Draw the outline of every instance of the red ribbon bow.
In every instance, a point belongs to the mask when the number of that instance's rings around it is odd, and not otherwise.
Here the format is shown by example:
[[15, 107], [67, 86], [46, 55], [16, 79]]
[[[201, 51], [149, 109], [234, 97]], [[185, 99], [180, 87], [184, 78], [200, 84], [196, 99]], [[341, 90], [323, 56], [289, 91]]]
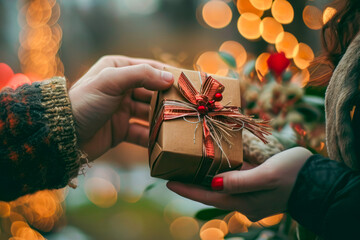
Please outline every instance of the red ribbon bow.
[[206, 78], [199, 93], [182, 71], [178, 81], [178, 88], [181, 93], [188, 102], [177, 100], [164, 100], [161, 108], [156, 116], [156, 120], [152, 125], [150, 136], [149, 152], [153, 149], [162, 122], [174, 119], [182, 118], [189, 122], [185, 117], [198, 117], [199, 121], [194, 123], [200, 123], [202, 120], [203, 132], [203, 162], [195, 182], [200, 183], [204, 177], [215, 156], [215, 151], [214, 142], [216, 143], [227, 159], [220, 142], [227, 139], [224, 135], [231, 135], [231, 132], [238, 131], [244, 128], [250, 131], [265, 143], [267, 143], [265, 135], [269, 135], [267, 122], [263, 121], [257, 121], [239, 112], [239, 108], [235, 106], [222, 106], [219, 102], [222, 98], [222, 93], [225, 88], [222, 84], [210, 76]]

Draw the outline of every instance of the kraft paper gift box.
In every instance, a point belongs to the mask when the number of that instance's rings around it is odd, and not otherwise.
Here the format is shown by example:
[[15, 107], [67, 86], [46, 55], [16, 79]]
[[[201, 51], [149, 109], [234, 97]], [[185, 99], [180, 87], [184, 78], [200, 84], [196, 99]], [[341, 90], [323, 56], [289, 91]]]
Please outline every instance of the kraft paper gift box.
[[180, 102], [180, 108], [182, 103], [189, 103], [189, 100], [184, 97], [179, 88], [178, 84], [179, 78], [185, 76], [199, 93], [201, 87], [209, 76], [221, 83], [224, 87], [222, 94], [222, 100], [217, 102], [223, 106], [240, 107], [240, 84], [239, 80], [226, 77], [209, 75], [200, 72], [169, 67], [163, 70], [173, 73], [175, 81], [172, 87], [165, 91], [155, 92], [152, 98], [150, 106], [150, 132], [149, 155], [149, 161], [151, 172], [151, 176], [164, 179], [204, 185], [209, 185], [213, 176], [222, 172], [241, 168], [243, 161], [243, 155], [242, 132], [241, 128], [232, 132], [226, 143], [224, 139], [221, 140], [222, 151], [219, 147], [213, 140], [213, 158], [209, 158], [206, 153], [208, 148], [204, 147], [204, 132], [203, 123], [204, 115], [195, 114], [192, 116], [179, 117], [175, 119], [167, 120], [163, 120], [163, 107], [165, 102], [175, 105]]

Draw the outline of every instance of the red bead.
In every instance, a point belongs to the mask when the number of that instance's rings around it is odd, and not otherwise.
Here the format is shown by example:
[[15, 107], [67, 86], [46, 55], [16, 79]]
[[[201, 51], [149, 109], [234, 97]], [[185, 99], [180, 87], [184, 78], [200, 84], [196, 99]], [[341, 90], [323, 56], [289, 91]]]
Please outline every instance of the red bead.
[[204, 115], [208, 112], [208, 108], [205, 106], [201, 105], [197, 107], [197, 111], [202, 115]]
[[216, 93], [214, 97], [214, 100], [216, 101], [220, 101], [224, 98], [223, 97], [221, 93]]

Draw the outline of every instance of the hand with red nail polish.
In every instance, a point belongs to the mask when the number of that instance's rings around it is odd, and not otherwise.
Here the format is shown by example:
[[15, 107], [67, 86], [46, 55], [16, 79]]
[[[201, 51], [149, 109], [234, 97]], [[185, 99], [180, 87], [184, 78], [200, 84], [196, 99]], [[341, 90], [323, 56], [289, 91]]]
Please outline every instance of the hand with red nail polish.
[[285, 212], [287, 208], [287, 203], [296, 180], [297, 175], [303, 165], [312, 154], [306, 149], [301, 147], [297, 147], [282, 152], [270, 158], [265, 162], [258, 166], [254, 166], [244, 163], [244, 170], [226, 172], [218, 175], [213, 178], [211, 185], [213, 192], [198, 186], [190, 185], [174, 182], [169, 182], [167, 185], [169, 189], [187, 198], [223, 209], [230, 210], [235, 210], [244, 214], [252, 221], [257, 221], [265, 217], [280, 213]]

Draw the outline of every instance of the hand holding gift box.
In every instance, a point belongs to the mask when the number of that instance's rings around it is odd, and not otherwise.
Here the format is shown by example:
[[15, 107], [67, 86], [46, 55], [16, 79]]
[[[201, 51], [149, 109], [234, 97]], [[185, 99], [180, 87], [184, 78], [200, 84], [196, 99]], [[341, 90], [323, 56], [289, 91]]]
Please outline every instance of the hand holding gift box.
[[265, 135], [269, 135], [267, 122], [256, 120], [244, 115], [239, 112], [240, 102], [240, 80], [217, 76], [212, 77], [199, 72], [174, 68], [164, 69], [174, 74], [175, 82], [169, 90], [155, 93], [151, 101], [149, 157], [152, 176], [166, 179], [205, 185], [209, 184], [213, 176], [221, 172], [240, 168], [242, 164], [243, 151], [242, 146], [242, 129], [247, 129], [266, 143]]

